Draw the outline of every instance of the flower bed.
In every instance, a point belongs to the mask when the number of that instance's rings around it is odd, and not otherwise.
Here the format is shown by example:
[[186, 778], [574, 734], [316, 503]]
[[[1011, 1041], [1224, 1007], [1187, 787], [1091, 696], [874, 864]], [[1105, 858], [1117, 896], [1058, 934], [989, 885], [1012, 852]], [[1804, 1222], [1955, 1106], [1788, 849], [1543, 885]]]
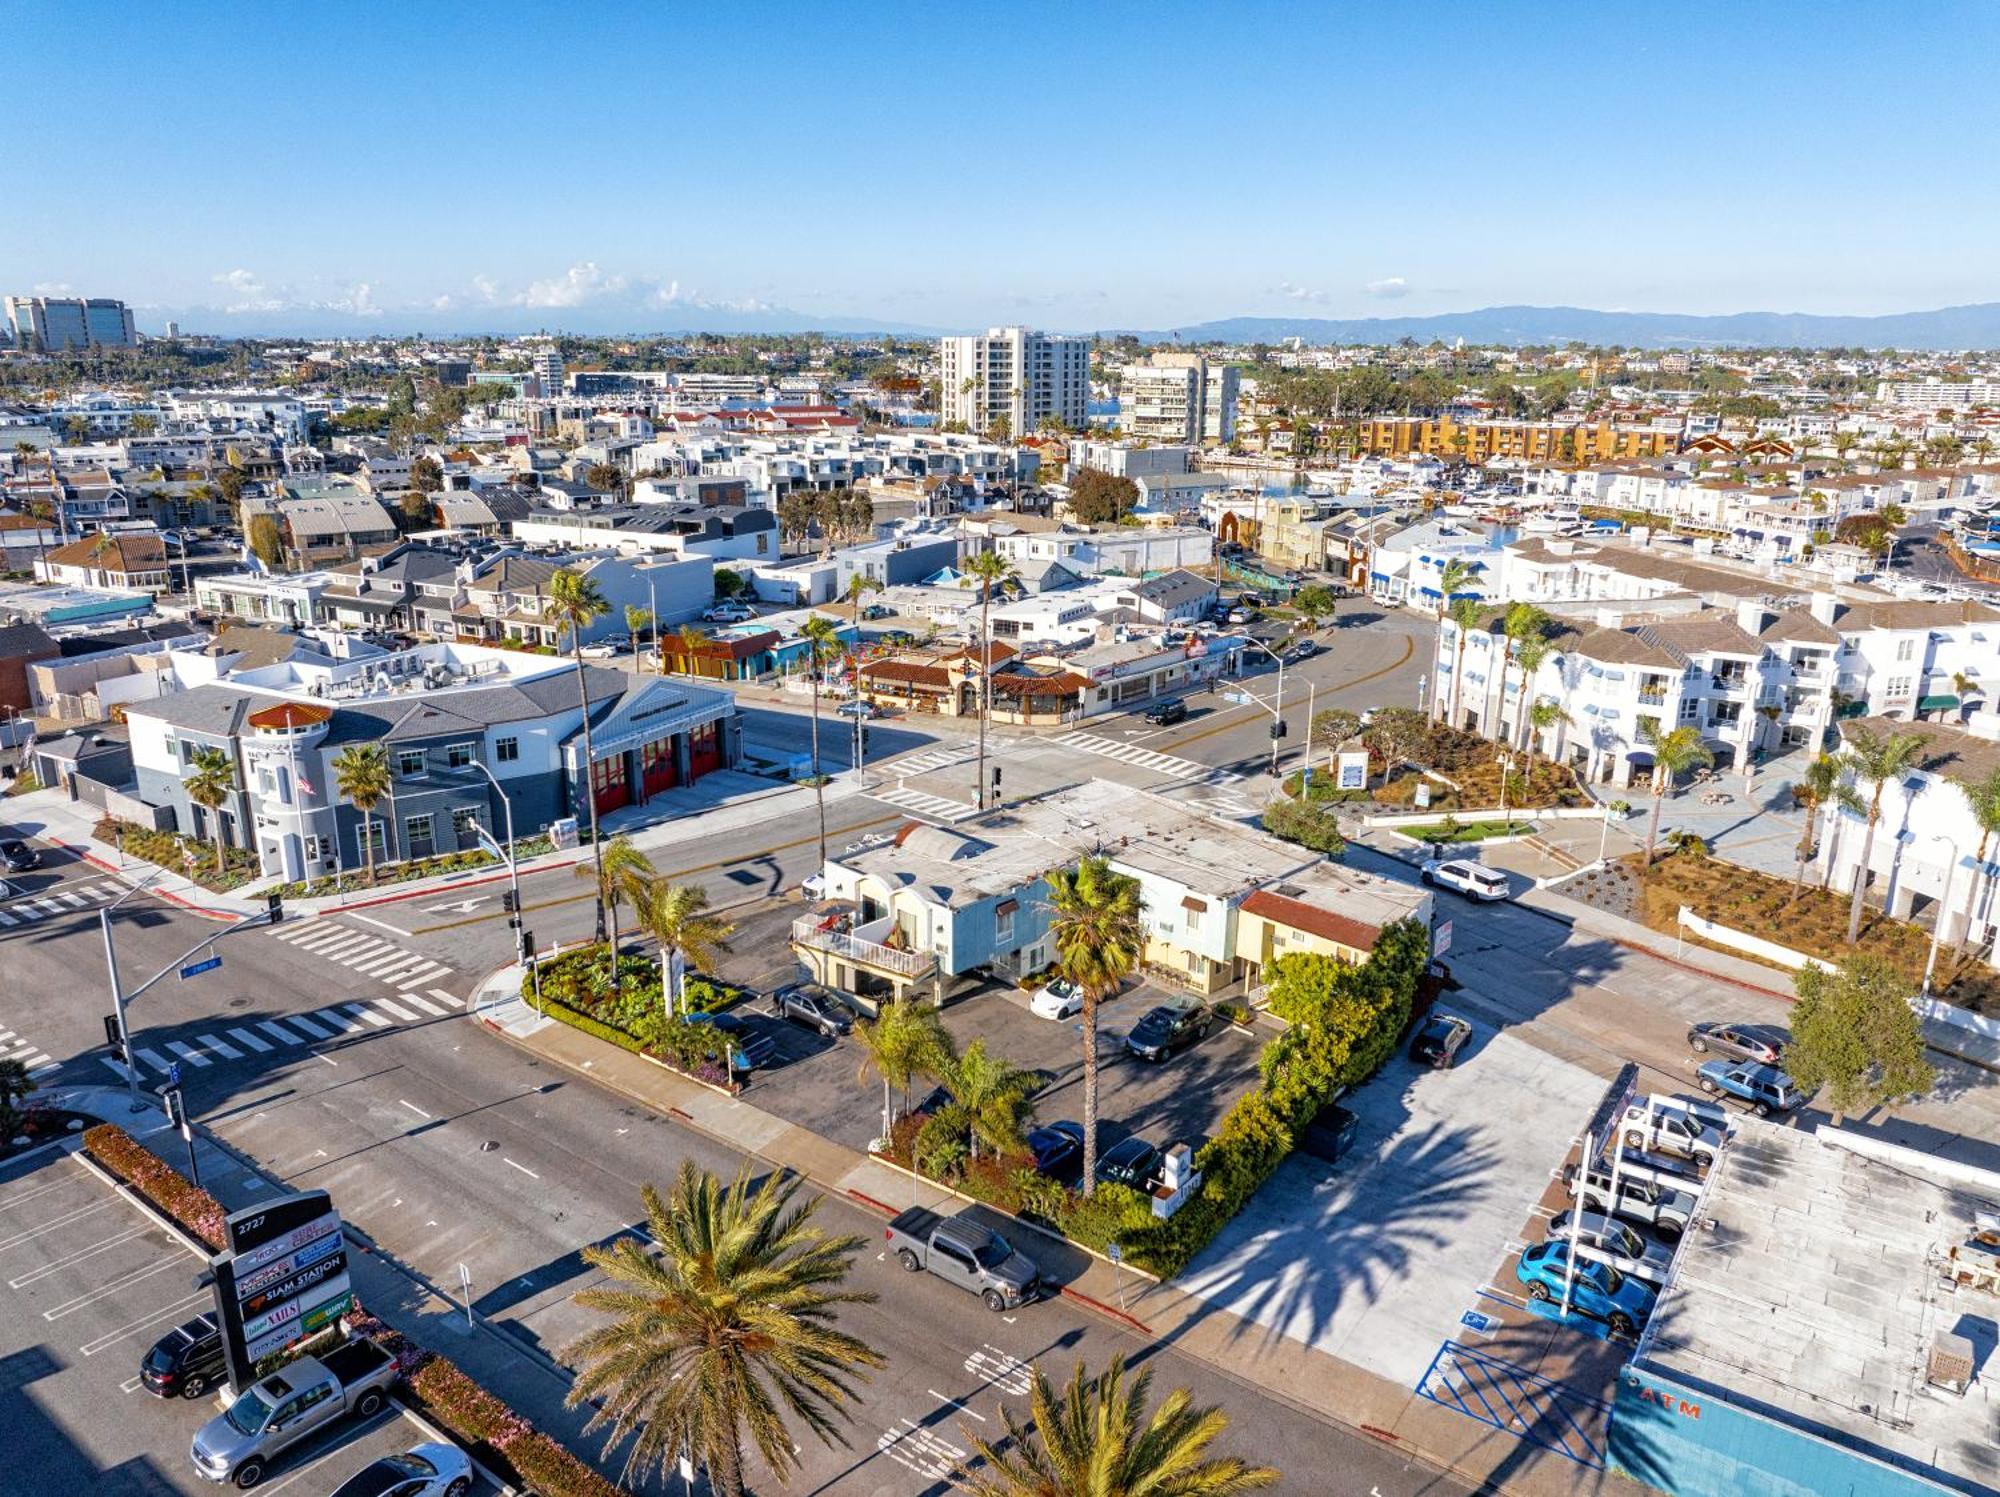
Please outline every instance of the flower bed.
[[[717, 1030], [668, 1015], [663, 1008], [657, 963], [627, 954], [619, 958], [620, 990], [614, 999], [602, 947], [581, 947], [539, 965], [541, 1009], [549, 1016], [628, 1051], [645, 1056], [706, 1085], [736, 1092], [742, 1083], [730, 1077], [720, 1056], [712, 1056]], [[717, 1012], [742, 999], [747, 991], [729, 984], [691, 976], [684, 979], [684, 995], [696, 1012]], [[534, 1002], [534, 988], [524, 988], [524, 997]]]
[[1531, 835], [1535, 829], [1532, 823], [1516, 822], [1477, 821], [1462, 823], [1449, 816], [1439, 822], [1394, 826], [1393, 831], [1416, 842], [1433, 842], [1454, 844], [1473, 843], [1492, 839]]
[[114, 1124], [100, 1124], [83, 1133], [83, 1147], [90, 1156], [192, 1236], [216, 1252], [226, 1246], [224, 1223], [227, 1214], [221, 1204]]
[[218, 874], [214, 844], [108, 817], [100, 819], [93, 828], [93, 840], [130, 856], [184, 876], [210, 891], [225, 892], [257, 879], [261, 870], [257, 857], [246, 849], [225, 847], [224, 870]]
[[[397, 863], [377, 862], [372, 884], [366, 866], [347, 869], [337, 876], [324, 876], [306, 881], [295, 881], [275, 886], [273, 891], [288, 899], [331, 896], [343, 890], [352, 891], [489, 868], [500, 868], [506, 865], [483, 849], [472, 849]], [[553, 845], [546, 836], [519, 842], [516, 847], [516, 860], [540, 856], [553, 850]]]

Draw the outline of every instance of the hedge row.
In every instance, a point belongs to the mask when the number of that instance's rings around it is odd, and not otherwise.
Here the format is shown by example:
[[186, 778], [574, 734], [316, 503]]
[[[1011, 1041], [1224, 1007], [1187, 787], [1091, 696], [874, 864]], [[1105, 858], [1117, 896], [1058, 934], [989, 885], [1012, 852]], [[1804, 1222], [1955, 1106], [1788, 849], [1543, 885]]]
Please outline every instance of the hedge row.
[[226, 1244], [225, 1211], [221, 1204], [114, 1124], [100, 1124], [87, 1130], [82, 1137], [85, 1151], [212, 1251], [221, 1251]]

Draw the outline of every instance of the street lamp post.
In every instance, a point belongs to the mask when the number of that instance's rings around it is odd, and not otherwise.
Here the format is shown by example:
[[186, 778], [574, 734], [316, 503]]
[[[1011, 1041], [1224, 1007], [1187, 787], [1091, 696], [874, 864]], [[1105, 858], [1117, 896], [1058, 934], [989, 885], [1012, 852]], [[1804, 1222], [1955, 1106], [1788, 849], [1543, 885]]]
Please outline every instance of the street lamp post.
[[1952, 884], [1960, 858], [1959, 846], [1955, 840], [1944, 834], [1933, 834], [1929, 840], [1943, 843], [1950, 849], [1951, 861], [1947, 866], [1944, 883], [1937, 906], [1922, 983], [1922, 997], [1927, 998], [1931, 995], [1933, 974], [1944, 924], [1949, 917]]
[[1273, 713], [1270, 772], [1274, 777], [1278, 772], [1280, 729], [1281, 725], [1285, 662], [1283, 656], [1256, 638], [1244, 635], [1243, 642], [1261, 650], [1277, 662], [1278, 678], [1275, 705], [1270, 709]]

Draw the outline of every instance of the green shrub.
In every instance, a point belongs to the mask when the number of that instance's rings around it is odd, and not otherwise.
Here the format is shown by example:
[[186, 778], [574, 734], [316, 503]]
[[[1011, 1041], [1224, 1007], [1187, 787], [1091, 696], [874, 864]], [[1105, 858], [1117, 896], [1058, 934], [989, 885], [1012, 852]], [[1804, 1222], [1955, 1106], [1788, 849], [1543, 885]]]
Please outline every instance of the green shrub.
[[914, 1165], [918, 1172], [948, 1184], [956, 1182], [962, 1171], [968, 1152], [966, 1137], [967, 1122], [962, 1110], [954, 1106], [947, 1106], [924, 1120], [916, 1135], [913, 1152]]
[[226, 1244], [225, 1209], [212, 1195], [198, 1187], [115, 1124], [100, 1124], [85, 1131], [82, 1144], [89, 1155], [211, 1250], [221, 1251]]
[[1112, 1182], [1100, 1182], [1090, 1197], [1071, 1192], [1069, 1205], [1058, 1220], [1064, 1234], [1102, 1254], [1113, 1241], [1124, 1245], [1153, 1222], [1150, 1200], [1129, 1187]]
[[1316, 805], [1280, 797], [1267, 805], [1261, 817], [1262, 828], [1272, 835], [1319, 852], [1329, 857], [1337, 857], [1344, 853], [1346, 844], [1338, 829], [1337, 817], [1333, 812]]

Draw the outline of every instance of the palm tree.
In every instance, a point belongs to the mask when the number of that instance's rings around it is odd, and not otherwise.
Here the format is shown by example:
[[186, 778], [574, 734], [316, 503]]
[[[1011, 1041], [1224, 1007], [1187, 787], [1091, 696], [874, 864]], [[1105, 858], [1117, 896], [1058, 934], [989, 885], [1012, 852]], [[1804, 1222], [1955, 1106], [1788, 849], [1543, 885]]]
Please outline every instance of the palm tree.
[[1188, 1389], [1176, 1389], [1148, 1419], [1145, 1409], [1151, 1382], [1150, 1369], [1127, 1381], [1122, 1353], [1097, 1378], [1089, 1378], [1080, 1362], [1061, 1397], [1038, 1367], [1034, 1373], [1029, 1418], [1024, 1424], [1011, 1409], [1001, 1406], [1006, 1438], [992, 1442], [966, 1430], [980, 1467], [961, 1464], [950, 1478], [957, 1490], [973, 1497], [1226, 1497], [1275, 1485], [1280, 1474], [1272, 1468], [1250, 1466], [1232, 1457], [1210, 1457], [1209, 1449], [1229, 1420], [1219, 1407], [1196, 1407]]
[[235, 790], [235, 766], [227, 752], [217, 747], [206, 747], [195, 750], [190, 762], [190, 772], [184, 784], [190, 801], [206, 809], [217, 856], [216, 872], [219, 877], [225, 871], [225, 848], [220, 810]]
[[822, 772], [820, 754], [820, 718], [822, 673], [825, 665], [841, 652], [842, 644], [836, 624], [828, 617], [815, 613], [805, 620], [801, 631], [807, 643], [807, 660], [812, 700], [811, 733], [811, 762], [817, 803], [818, 825], [818, 871], [824, 871], [827, 857], [824, 794], [825, 777]]
[[[1446, 613], [1457, 591], [1467, 583], [1476, 579], [1477, 573], [1473, 566], [1458, 557], [1447, 561], [1441, 572], [1437, 617], [1440, 635]], [[1433, 720], [1439, 717], [1443, 694], [1439, 692], [1434, 694], [1430, 714]], [[1462, 671], [1465, 634], [1461, 626], [1458, 650], [1458, 669]], [[1455, 676], [1451, 713], [1455, 719], [1457, 714], [1459, 687]], [[1454, 611], [1451, 615], [1456, 623], [1462, 615]], [[1465, 600], [1483, 606], [1483, 600]]]
[[872, 1303], [874, 1294], [841, 1288], [863, 1239], [855, 1236], [830, 1237], [812, 1222], [820, 1197], [793, 1204], [802, 1180], [773, 1170], [753, 1193], [747, 1164], [728, 1186], [685, 1160], [669, 1202], [650, 1184], [642, 1191], [651, 1242], [623, 1233], [612, 1246], [585, 1246], [582, 1258], [611, 1282], [575, 1294], [576, 1305], [612, 1318], [565, 1348], [562, 1359], [578, 1369], [566, 1403], [594, 1406], [585, 1431], [607, 1428], [606, 1449], [631, 1439], [624, 1466], [625, 1477], [663, 1476], [684, 1452], [705, 1467], [722, 1497], [743, 1497], [745, 1436], [781, 1482], [799, 1466], [787, 1416], [802, 1423], [826, 1444], [846, 1443], [834, 1421], [846, 1418], [864, 1369], [886, 1365], [881, 1353], [832, 1324], [838, 1305]]
[[1817, 833], [1822, 813], [1838, 809], [1858, 813], [1863, 809], [1860, 797], [1846, 781], [1840, 759], [1822, 752], [1808, 765], [1801, 778], [1791, 789], [1795, 800], [1805, 813], [1805, 823], [1796, 848], [1797, 866], [1793, 896], [1795, 902], [1802, 892], [1806, 866], [1818, 841]]
[[614, 996], [622, 984], [616, 955], [621, 943], [619, 915], [621, 904], [642, 910], [650, 897], [657, 873], [649, 858], [624, 835], [611, 839], [593, 866], [577, 866], [574, 871], [577, 877], [597, 879], [598, 908], [609, 915], [611, 960], [609, 982]]
[[943, 1069], [951, 1044], [934, 1007], [899, 998], [881, 1005], [874, 1020], [856, 1019], [851, 1034], [864, 1055], [856, 1077], [865, 1084], [871, 1070], [883, 1083], [883, 1139], [888, 1139], [893, 1125], [891, 1088], [902, 1091], [906, 1111], [910, 1084], [917, 1075]]
[[[1548, 653], [1545, 636], [1552, 625], [1551, 617], [1533, 604], [1517, 602], [1508, 607], [1503, 627], [1508, 643], [1502, 664], [1503, 675], [1500, 712], [1504, 713], [1507, 680], [1513, 667], [1522, 666], [1521, 702], [1525, 708], [1532, 671], [1528, 665], [1528, 652], [1532, 651], [1533, 668], [1537, 669]], [[1527, 714], [1522, 710], [1516, 712], [1516, 730], [1525, 731]], [[1497, 733], [1489, 733], [1490, 737], [1513, 746], [1513, 732], [1509, 731], [1504, 739]]]
[[1862, 853], [1855, 872], [1846, 943], [1852, 945], [1858, 940], [1876, 825], [1879, 821], [1882, 795], [1888, 781], [1900, 779], [1917, 760], [1930, 739], [1921, 734], [1891, 731], [1883, 735], [1857, 725], [1846, 729], [1847, 744], [1843, 762], [1856, 781], [1865, 781], [1871, 785]]
[[1051, 925], [1061, 973], [1076, 985], [1083, 997], [1082, 1030], [1084, 1093], [1084, 1153], [1081, 1185], [1086, 1196], [1094, 1192], [1098, 1095], [1097, 1010], [1103, 1000], [1116, 994], [1124, 978], [1137, 968], [1144, 951], [1144, 937], [1140, 924], [1140, 888], [1137, 880], [1113, 870], [1102, 856], [1085, 857], [1074, 870], [1056, 869], [1046, 875], [1054, 918]]
[[1986, 858], [1991, 839], [2000, 829], [2000, 769], [1995, 769], [1984, 780], [1973, 782], [1957, 782], [1981, 831], [1974, 867], [1964, 908], [1965, 920], [1959, 943], [1961, 957], [1968, 953], [1973, 922], [1980, 903], [1980, 885], [1987, 868]]
[[985, 809], [987, 794], [986, 755], [987, 720], [990, 710], [990, 679], [992, 667], [992, 644], [988, 625], [991, 596], [994, 586], [1017, 575], [1012, 562], [997, 552], [982, 551], [967, 559], [963, 569], [970, 585], [976, 584], [980, 588], [979, 674], [977, 779], [975, 789], [975, 801], [978, 809]]
[[[682, 673], [694, 676], [701, 675], [698, 665], [700, 652], [709, 642], [709, 635], [691, 622], [681, 625], [676, 634]], [[665, 674], [664, 655], [662, 651], [662, 674]]]
[[1537, 701], [1528, 711], [1528, 720], [1533, 731], [1528, 743], [1529, 761], [1528, 781], [1531, 789], [1536, 761], [1536, 744], [1548, 752], [1553, 764], [1555, 756], [1550, 746], [1549, 735], [1558, 725], [1567, 723], [1571, 720], [1559, 702], [1551, 700]]
[[[552, 576], [544, 603], [544, 615], [568, 632], [579, 695], [584, 755], [581, 779], [588, 812], [598, 889], [595, 938], [601, 942], [605, 937], [603, 849], [599, 833], [599, 816], [594, 781], [594, 758], [587, 677], [581, 651], [581, 634], [610, 607], [595, 582], [576, 568], [563, 568]], [[612, 965], [614, 988], [616, 983], [616, 952], [614, 944]]]
[[718, 957], [730, 950], [728, 939], [737, 928], [730, 922], [708, 912], [708, 891], [696, 884], [675, 884], [656, 878], [638, 909], [640, 924], [661, 948], [663, 1006], [669, 1014], [683, 1010], [684, 973], [691, 967], [712, 972]]
[[374, 840], [370, 834], [372, 813], [392, 789], [392, 777], [386, 751], [380, 743], [354, 743], [341, 750], [332, 761], [336, 791], [362, 813], [361, 838], [370, 885], [376, 883]]
[[883, 591], [885, 584], [879, 580], [857, 572], [851, 577], [844, 594], [851, 606], [855, 639], [858, 643], [860, 636], [859, 626], [861, 621], [861, 600], [866, 593]]
[[1461, 722], [1462, 683], [1465, 655], [1470, 633], [1488, 609], [1484, 599], [1468, 596], [1461, 596], [1450, 601], [1444, 611], [1455, 627], [1456, 639], [1450, 710], [1447, 719], [1449, 725], [1456, 726]]
[[0, 1138], [14, 1138], [19, 1119], [19, 1105], [38, 1088], [38, 1083], [29, 1073], [26, 1063], [19, 1058], [0, 1059]]
[[989, 1055], [983, 1037], [940, 1067], [939, 1080], [968, 1116], [972, 1157], [977, 1157], [982, 1139], [997, 1155], [1020, 1147], [1022, 1124], [1031, 1110], [1027, 1099], [1037, 1085], [1036, 1076], [1002, 1058]]
[[1652, 774], [1654, 805], [1645, 848], [1644, 865], [1650, 867], [1654, 859], [1655, 844], [1664, 800], [1679, 775], [1697, 766], [1707, 767], [1713, 763], [1713, 754], [1702, 741], [1698, 728], [1686, 725], [1662, 735], [1654, 747], [1654, 764]]
[[652, 610], [634, 605], [627, 605], [623, 611], [625, 624], [631, 640], [636, 670], [640, 652], [641, 636], [651, 630], [654, 622]]

